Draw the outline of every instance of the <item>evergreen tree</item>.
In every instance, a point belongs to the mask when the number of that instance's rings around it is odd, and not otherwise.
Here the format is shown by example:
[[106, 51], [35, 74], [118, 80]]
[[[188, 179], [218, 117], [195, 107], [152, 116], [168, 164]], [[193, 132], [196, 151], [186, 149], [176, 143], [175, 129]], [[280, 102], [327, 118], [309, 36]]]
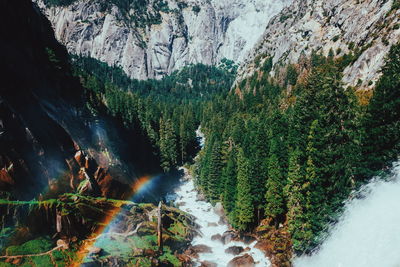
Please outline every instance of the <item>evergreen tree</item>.
[[377, 174], [378, 171], [386, 169], [395, 161], [400, 153], [400, 60], [400, 43], [391, 47], [387, 60], [382, 72], [382, 77], [378, 82], [375, 89], [362, 122], [364, 131], [362, 143], [362, 147], [363, 163], [362, 168], [359, 172], [360, 179], [363, 180]]
[[304, 185], [306, 184], [304, 175], [302, 173], [301, 167], [299, 162], [300, 158], [300, 149], [296, 149], [290, 153], [289, 160], [289, 164], [287, 180], [287, 184], [285, 188], [285, 193], [287, 200], [287, 204], [288, 210], [287, 214], [288, 230], [291, 235], [294, 250], [298, 252], [302, 250], [302, 244], [304, 237], [303, 237], [306, 232], [303, 226], [307, 223], [305, 214], [306, 200]]
[[173, 125], [170, 119], [165, 120], [161, 119], [160, 122], [160, 147], [161, 163], [161, 167], [165, 170], [163, 171], [168, 171], [177, 164], [177, 144], [176, 137]]
[[254, 208], [252, 204], [251, 187], [249, 181], [249, 173], [250, 175], [248, 159], [245, 156], [242, 148], [239, 149], [237, 164], [238, 162], [237, 181], [237, 195], [235, 215], [235, 220], [234, 224], [236, 225], [238, 229], [243, 231], [248, 230], [253, 221], [254, 212]]
[[323, 181], [317, 174], [317, 169], [315, 162], [317, 155], [317, 150], [315, 147], [316, 142], [315, 137], [316, 133], [319, 129], [318, 120], [314, 120], [311, 125], [307, 148], [307, 158], [305, 174], [305, 183], [303, 187], [305, 191], [306, 200], [305, 202], [306, 216], [305, 214], [306, 221], [303, 228], [303, 249], [307, 250], [314, 247], [317, 243], [317, 236], [323, 228], [326, 214], [326, 192], [324, 192]]
[[212, 149], [211, 156], [209, 164], [209, 169], [207, 185], [207, 194], [212, 203], [214, 203], [220, 199], [220, 193], [222, 192], [221, 188], [222, 184], [221, 185], [222, 167], [223, 169], [222, 161], [221, 146], [219, 142], [220, 141], [215, 141], [213, 146]]
[[285, 209], [284, 189], [285, 183], [278, 157], [276, 154], [278, 148], [276, 142], [273, 138], [271, 144], [271, 149], [270, 156], [268, 160], [268, 176], [266, 184], [266, 188], [265, 201], [266, 201], [265, 208], [265, 215], [273, 220], [273, 221], [277, 227], [278, 223], [282, 221], [282, 216], [284, 215]]
[[230, 150], [228, 153], [228, 157], [227, 164], [223, 171], [223, 179], [224, 183], [223, 194], [223, 204], [224, 208], [228, 215], [228, 217], [230, 213], [235, 210], [236, 191], [237, 183], [237, 176], [236, 155], [236, 151], [234, 148], [230, 148]]

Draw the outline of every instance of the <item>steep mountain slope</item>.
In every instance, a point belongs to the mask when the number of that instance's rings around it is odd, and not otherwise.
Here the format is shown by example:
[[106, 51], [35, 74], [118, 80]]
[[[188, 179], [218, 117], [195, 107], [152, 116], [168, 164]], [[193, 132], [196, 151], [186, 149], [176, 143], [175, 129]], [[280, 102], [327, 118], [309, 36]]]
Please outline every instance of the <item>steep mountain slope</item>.
[[296, 0], [272, 19], [262, 37], [251, 52], [239, 72], [239, 80], [250, 76], [258, 67], [256, 63], [267, 57], [272, 57], [276, 72], [279, 66], [291, 63], [297, 64], [302, 57], [309, 57], [313, 51], [327, 55], [331, 49], [335, 57], [349, 56], [350, 60], [349, 64], [344, 71], [343, 81], [348, 85], [371, 89], [379, 77], [379, 72], [384, 63], [384, 58], [390, 50], [390, 46], [396, 43], [400, 38], [400, 15], [399, 2], [395, 0], [368, 0], [364, 1], [350, 0], [306, 1]]
[[32, 199], [42, 193], [54, 193], [75, 191], [83, 180], [88, 183], [80, 189], [98, 195], [123, 198], [130, 189], [120, 184], [129, 182], [158, 165], [157, 159], [154, 155], [149, 141], [141, 134], [140, 130], [132, 131], [125, 130], [122, 124], [104, 114], [94, 117], [85, 106], [86, 93], [78, 80], [71, 75], [67, 52], [55, 39], [50, 23], [30, 1], [4, 1], [1, 5], [1, 34], [8, 37], [0, 44], [1, 51], [0, 56], [2, 64], [2, 85], [0, 89], [0, 171], [0, 190], [5, 190], [20, 199]]
[[35, 0], [40, 6], [52, 23], [57, 39], [67, 47], [68, 51], [74, 54], [90, 56], [112, 65], [116, 64], [122, 67], [129, 76], [139, 79], [160, 78], [191, 63], [218, 64], [222, 58], [227, 58], [239, 63], [243, 60], [246, 53], [252, 47], [264, 30], [270, 18], [293, 0], [275, 1], [242, 1], [234, 0], [224, 1], [214, 0], [156, 1], [152, 0], [134, 1], [107, 1], [103, 0], [93, 1], [84, 0], [74, 1], [53, 1]]

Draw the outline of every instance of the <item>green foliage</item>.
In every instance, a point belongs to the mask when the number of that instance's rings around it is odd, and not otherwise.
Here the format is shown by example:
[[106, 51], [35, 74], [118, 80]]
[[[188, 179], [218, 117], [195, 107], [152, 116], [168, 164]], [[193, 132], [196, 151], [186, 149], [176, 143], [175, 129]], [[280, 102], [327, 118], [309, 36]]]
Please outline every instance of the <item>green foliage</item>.
[[197, 142], [194, 130], [199, 126], [200, 115], [203, 103], [211, 99], [216, 95], [229, 89], [234, 79], [234, 73], [211, 66], [200, 65], [191, 65], [160, 80], [153, 80], [141, 81], [129, 79], [119, 67], [110, 67], [106, 64], [90, 58], [74, 57], [73, 62], [75, 69], [75, 75], [80, 77], [87, 90], [89, 100], [87, 105], [94, 115], [105, 112], [121, 120], [128, 129], [136, 129], [149, 139], [159, 153], [161, 164], [165, 171], [190, 161], [193, 157], [196, 151]]
[[[308, 184], [306, 183], [304, 174], [302, 173], [302, 169], [300, 165], [301, 153], [299, 149], [296, 149], [290, 153], [289, 158], [289, 163], [287, 179], [287, 184], [285, 188], [285, 195], [287, 199], [287, 204], [288, 210], [287, 214], [288, 230], [291, 235], [293, 247], [296, 252], [301, 251], [302, 245], [303, 240], [304, 242], [306, 231], [305, 227], [307, 224], [307, 220], [305, 211], [306, 205], [306, 189], [308, 188]], [[306, 235], [306, 239], [308, 238]]]
[[272, 70], [273, 64], [273, 59], [272, 57], [268, 57], [264, 62], [262, 67], [261, 70], [266, 73], [268, 73]]
[[236, 215], [234, 223], [240, 230], [248, 230], [254, 219], [254, 208], [252, 204], [251, 189], [249, 181], [250, 177], [250, 172], [248, 159], [246, 158], [242, 149], [239, 149], [238, 157], [237, 162], [238, 162], [237, 179], [237, 190], [236, 211]]
[[[335, 221], [350, 192], [378, 171], [389, 167], [399, 154], [400, 86], [400, 49], [398, 44], [392, 48], [387, 62], [369, 105], [365, 108], [359, 106], [351, 88], [345, 90], [341, 81], [343, 68], [354, 61], [367, 46], [336, 59], [332, 56], [327, 58], [320, 53], [312, 52], [310, 74], [304, 84], [297, 84], [298, 73], [294, 65], [289, 65], [285, 85], [292, 84], [291, 101], [287, 101], [287, 94], [266, 75], [255, 75], [240, 82], [241, 91], [240, 97], [229, 92], [235, 73], [232, 69], [233, 62], [221, 60], [221, 69], [200, 65], [190, 66], [159, 81], [136, 81], [124, 76], [119, 68], [112, 68], [80, 58], [75, 65], [84, 70], [79, 73], [92, 97], [90, 105], [96, 113], [105, 108], [108, 113], [122, 120], [127, 127], [136, 127], [142, 130], [159, 150], [162, 166], [167, 170], [190, 159], [195, 153], [196, 139], [193, 133], [200, 123], [206, 136], [206, 143], [195, 164], [196, 184], [212, 203], [221, 200], [232, 225], [242, 231], [249, 230], [264, 217], [271, 218], [276, 226], [286, 218], [295, 250], [298, 254], [310, 252], [320, 241], [326, 225]], [[261, 68], [265, 73], [272, 68], [272, 59], [268, 58]]]
[[265, 209], [265, 213], [266, 217], [272, 218], [277, 226], [280, 222], [285, 211], [285, 200], [284, 196], [283, 189], [285, 185], [285, 178], [282, 171], [277, 154], [276, 154], [278, 149], [276, 141], [272, 138], [271, 151], [268, 161], [268, 176], [266, 184], [266, 188], [265, 201], [266, 202]]
[[25, 243], [19, 246], [12, 246], [7, 248], [7, 255], [19, 255], [36, 254], [46, 252], [50, 250], [54, 247], [52, 241], [48, 238], [37, 238], [39, 239], [32, 240]]
[[192, 7], [192, 11], [197, 14], [201, 11], [201, 8], [198, 6], [196, 5]]
[[[101, 6], [103, 11], [111, 9], [114, 6], [116, 6], [122, 15], [121, 19], [129, 25], [133, 25], [136, 27], [144, 27], [148, 25], [159, 24], [162, 22], [162, 18], [160, 12], [168, 13], [170, 11], [168, 7], [168, 3], [162, 0], [160, 1], [154, 1], [151, 6], [149, 6], [151, 2], [148, 0], [110, 0], [99, 3]], [[68, 6], [72, 4], [78, 0], [44, 0], [44, 3], [49, 6]]]
[[236, 193], [237, 175], [236, 152], [235, 148], [230, 148], [230, 151], [228, 151], [228, 157], [226, 167], [223, 169], [222, 180], [224, 184], [222, 201], [225, 211], [230, 215], [235, 209], [236, 196], [237, 197]]
[[396, 160], [400, 152], [400, 58], [400, 43], [391, 48], [386, 65], [383, 67], [381, 79], [377, 83], [373, 96], [368, 106], [362, 121], [364, 132], [362, 136], [362, 164], [359, 170], [359, 179], [363, 180], [373, 175], [376, 175], [378, 171], [389, 168], [391, 163]]
[[212, 148], [210, 160], [209, 165], [209, 170], [207, 182], [206, 189], [207, 194], [212, 203], [216, 202], [216, 201], [220, 200], [220, 195], [222, 191], [221, 184], [221, 179], [223, 166], [222, 161], [221, 146], [219, 143], [215, 142]]
[[78, 0], [44, 0], [44, 2], [46, 5], [53, 6], [68, 6], [77, 1]]

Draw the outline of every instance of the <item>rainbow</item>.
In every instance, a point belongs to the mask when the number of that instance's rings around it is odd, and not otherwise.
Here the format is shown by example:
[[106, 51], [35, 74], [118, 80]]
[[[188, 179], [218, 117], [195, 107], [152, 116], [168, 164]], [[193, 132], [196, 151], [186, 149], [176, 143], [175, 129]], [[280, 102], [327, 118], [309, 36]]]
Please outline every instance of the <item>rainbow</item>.
[[[121, 211], [121, 206], [107, 212], [109, 213], [103, 220], [100, 224], [103, 227], [99, 227], [94, 233], [92, 233], [89, 239], [84, 240], [77, 254], [79, 259], [71, 266], [76, 267], [80, 266], [93, 246], [95, 246], [98, 237], [105, 232], [109, 231], [110, 229], [116, 221], [115, 219]], [[139, 178], [133, 183], [131, 187], [133, 192], [131, 196], [128, 200], [135, 202], [135, 197], [148, 189], [152, 185], [155, 180], [161, 176], [159, 175], [152, 176], [146, 175]]]

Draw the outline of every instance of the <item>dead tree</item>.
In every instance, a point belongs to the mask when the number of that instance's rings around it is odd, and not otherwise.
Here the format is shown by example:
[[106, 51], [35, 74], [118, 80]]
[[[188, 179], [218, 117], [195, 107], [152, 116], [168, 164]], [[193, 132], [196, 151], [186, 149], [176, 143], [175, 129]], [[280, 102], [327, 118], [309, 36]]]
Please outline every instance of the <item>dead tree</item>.
[[157, 228], [158, 238], [158, 243], [159, 253], [162, 254], [163, 252], [163, 247], [162, 230], [162, 201], [160, 201], [158, 207], [158, 224]]

